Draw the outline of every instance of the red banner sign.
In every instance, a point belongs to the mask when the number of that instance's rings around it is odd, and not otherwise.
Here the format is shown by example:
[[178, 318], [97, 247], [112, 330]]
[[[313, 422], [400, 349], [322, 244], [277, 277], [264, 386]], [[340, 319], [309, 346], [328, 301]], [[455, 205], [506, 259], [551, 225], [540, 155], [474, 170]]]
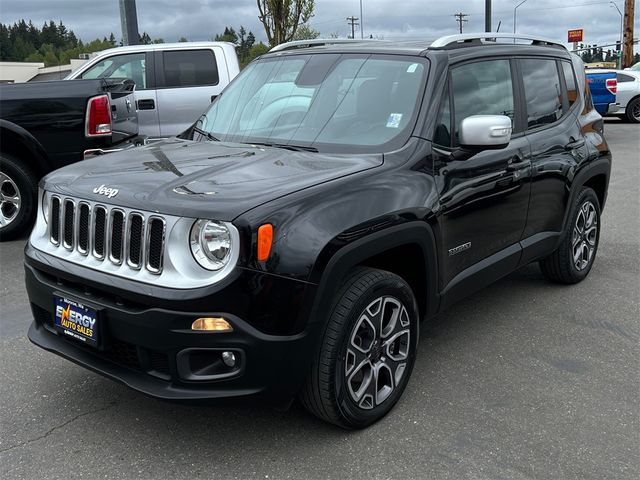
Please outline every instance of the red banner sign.
[[582, 29], [575, 29], [571, 30], [568, 30], [568, 43], [581, 42], [583, 41], [584, 34], [584, 30]]

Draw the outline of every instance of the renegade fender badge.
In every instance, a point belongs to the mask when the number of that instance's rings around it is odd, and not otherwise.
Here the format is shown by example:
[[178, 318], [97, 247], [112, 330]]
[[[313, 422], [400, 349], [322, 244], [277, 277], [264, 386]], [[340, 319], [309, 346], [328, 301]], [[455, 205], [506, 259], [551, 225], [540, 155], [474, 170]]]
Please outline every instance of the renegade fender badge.
[[471, 242], [468, 242], [448, 250], [449, 254], [449, 256], [452, 256], [457, 254], [463, 251], [467, 250], [471, 248]]
[[119, 192], [119, 190], [114, 188], [106, 187], [104, 184], [99, 187], [97, 187], [93, 189], [93, 193], [106, 196], [110, 199], [116, 196]]

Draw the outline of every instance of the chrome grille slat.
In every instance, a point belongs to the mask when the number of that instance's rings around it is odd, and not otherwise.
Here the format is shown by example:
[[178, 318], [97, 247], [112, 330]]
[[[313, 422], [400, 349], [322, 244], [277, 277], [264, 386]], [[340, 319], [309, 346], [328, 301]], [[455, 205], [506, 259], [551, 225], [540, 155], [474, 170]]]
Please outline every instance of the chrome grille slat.
[[76, 234], [77, 251], [83, 255], [87, 255], [90, 248], [90, 230], [91, 208], [87, 202], [79, 202], [78, 207]]
[[143, 213], [91, 202], [52, 194], [48, 213], [48, 235], [49, 243], [56, 247], [61, 247], [71, 252], [77, 251], [81, 255], [86, 256], [90, 253], [98, 262], [120, 266], [124, 264], [133, 270], [139, 270], [143, 268], [154, 275], [160, 275], [163, 269], [166, 229], [166, 218], [149, 213]]
[[63, 241], [63, 246], [68, 250], [73, 250], [75, 239], [75, 202], [70, 199], [65, 199], [63, 205], [62, 237]]
[[126, 237], [127, 243], [127, 263], [132, 268], [138, 270], [142, 267], [144, 256], [143, 255], [145, 228], [145, 224], [144, 215], [134, 212], [129, 215], [128, 230]]
[[99, 259], [104, 259], [106, 250], [107, 217], [107, 211], [105, 207], [101, 205], [97, 205], [94, 209], [94, 214], [92, 220], [92, 235], [93, 241], [92, 243], [94, 256]]
[[48, 214], [49, 235], [51, 243], [52, 243], [56, 246], [60, 244], [60, 222], [61, 220], [60, 215], [61, 203], [60, 198], [56, 196], [52, 196], [50, 204], [50, 210]]
[[124, 237], [126, 230], [125, 226], [126, 218], [124, 211], [120, 209], [114, 208], [110, 211], [109, 220], [109, 229], [108, 233], [109, 245], [109, 258], [111, 262], [117, 265], [122, 265], [125, 241]]
[[166, 221], [161, 217], [153, 216], [148, 219], [145, 246], [145, 265], [148, 271], [159, 274], [162, 270], [163, 253], [165, 240], [166, 228]]

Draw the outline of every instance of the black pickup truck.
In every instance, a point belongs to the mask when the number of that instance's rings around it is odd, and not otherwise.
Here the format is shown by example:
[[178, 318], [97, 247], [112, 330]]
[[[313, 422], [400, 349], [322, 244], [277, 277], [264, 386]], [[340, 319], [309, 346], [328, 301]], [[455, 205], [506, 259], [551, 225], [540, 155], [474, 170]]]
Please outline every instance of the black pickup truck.
[[138, 139], [138, 122], [133, 95], [135, 84], [129, 79], [97, 79], [89, 80], [40, 82], [0, 86], [0, 239], [4, 240], [20, 235], [32, 222], [35, 217], [38, 180], [46, 174], [56, 169], [83, 159], [86, 154], [104, 152], [134, 145]]

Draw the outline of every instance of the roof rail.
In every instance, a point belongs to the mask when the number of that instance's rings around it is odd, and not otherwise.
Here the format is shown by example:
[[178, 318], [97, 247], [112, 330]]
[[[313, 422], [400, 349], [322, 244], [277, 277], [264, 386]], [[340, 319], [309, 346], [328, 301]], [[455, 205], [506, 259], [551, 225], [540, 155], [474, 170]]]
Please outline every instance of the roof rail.
[[484, 32], [486, 33], [479, 33], [461, 34], [445, 36], [439, 38], [432, 43], [429, 48], [454, 48], [482, 44], [496, 44], [498, 39], [512, 39], [514, 43], [518, 40], [530, 40], [532, 45], [541, 45], [561, 47], [565, 49], [564, 45], [553, 40], [541, 37], [522, 34], [500, 33]]
[[308, 40], [300, 40], [283, 43], [276, 46], [269, 50], [269, 52], [273, 52], [305, 48], [328, 45], [341, 44], [358, 44], [374, 42], [383, 42], [383, 40], [371, 39], [310, 39]]

